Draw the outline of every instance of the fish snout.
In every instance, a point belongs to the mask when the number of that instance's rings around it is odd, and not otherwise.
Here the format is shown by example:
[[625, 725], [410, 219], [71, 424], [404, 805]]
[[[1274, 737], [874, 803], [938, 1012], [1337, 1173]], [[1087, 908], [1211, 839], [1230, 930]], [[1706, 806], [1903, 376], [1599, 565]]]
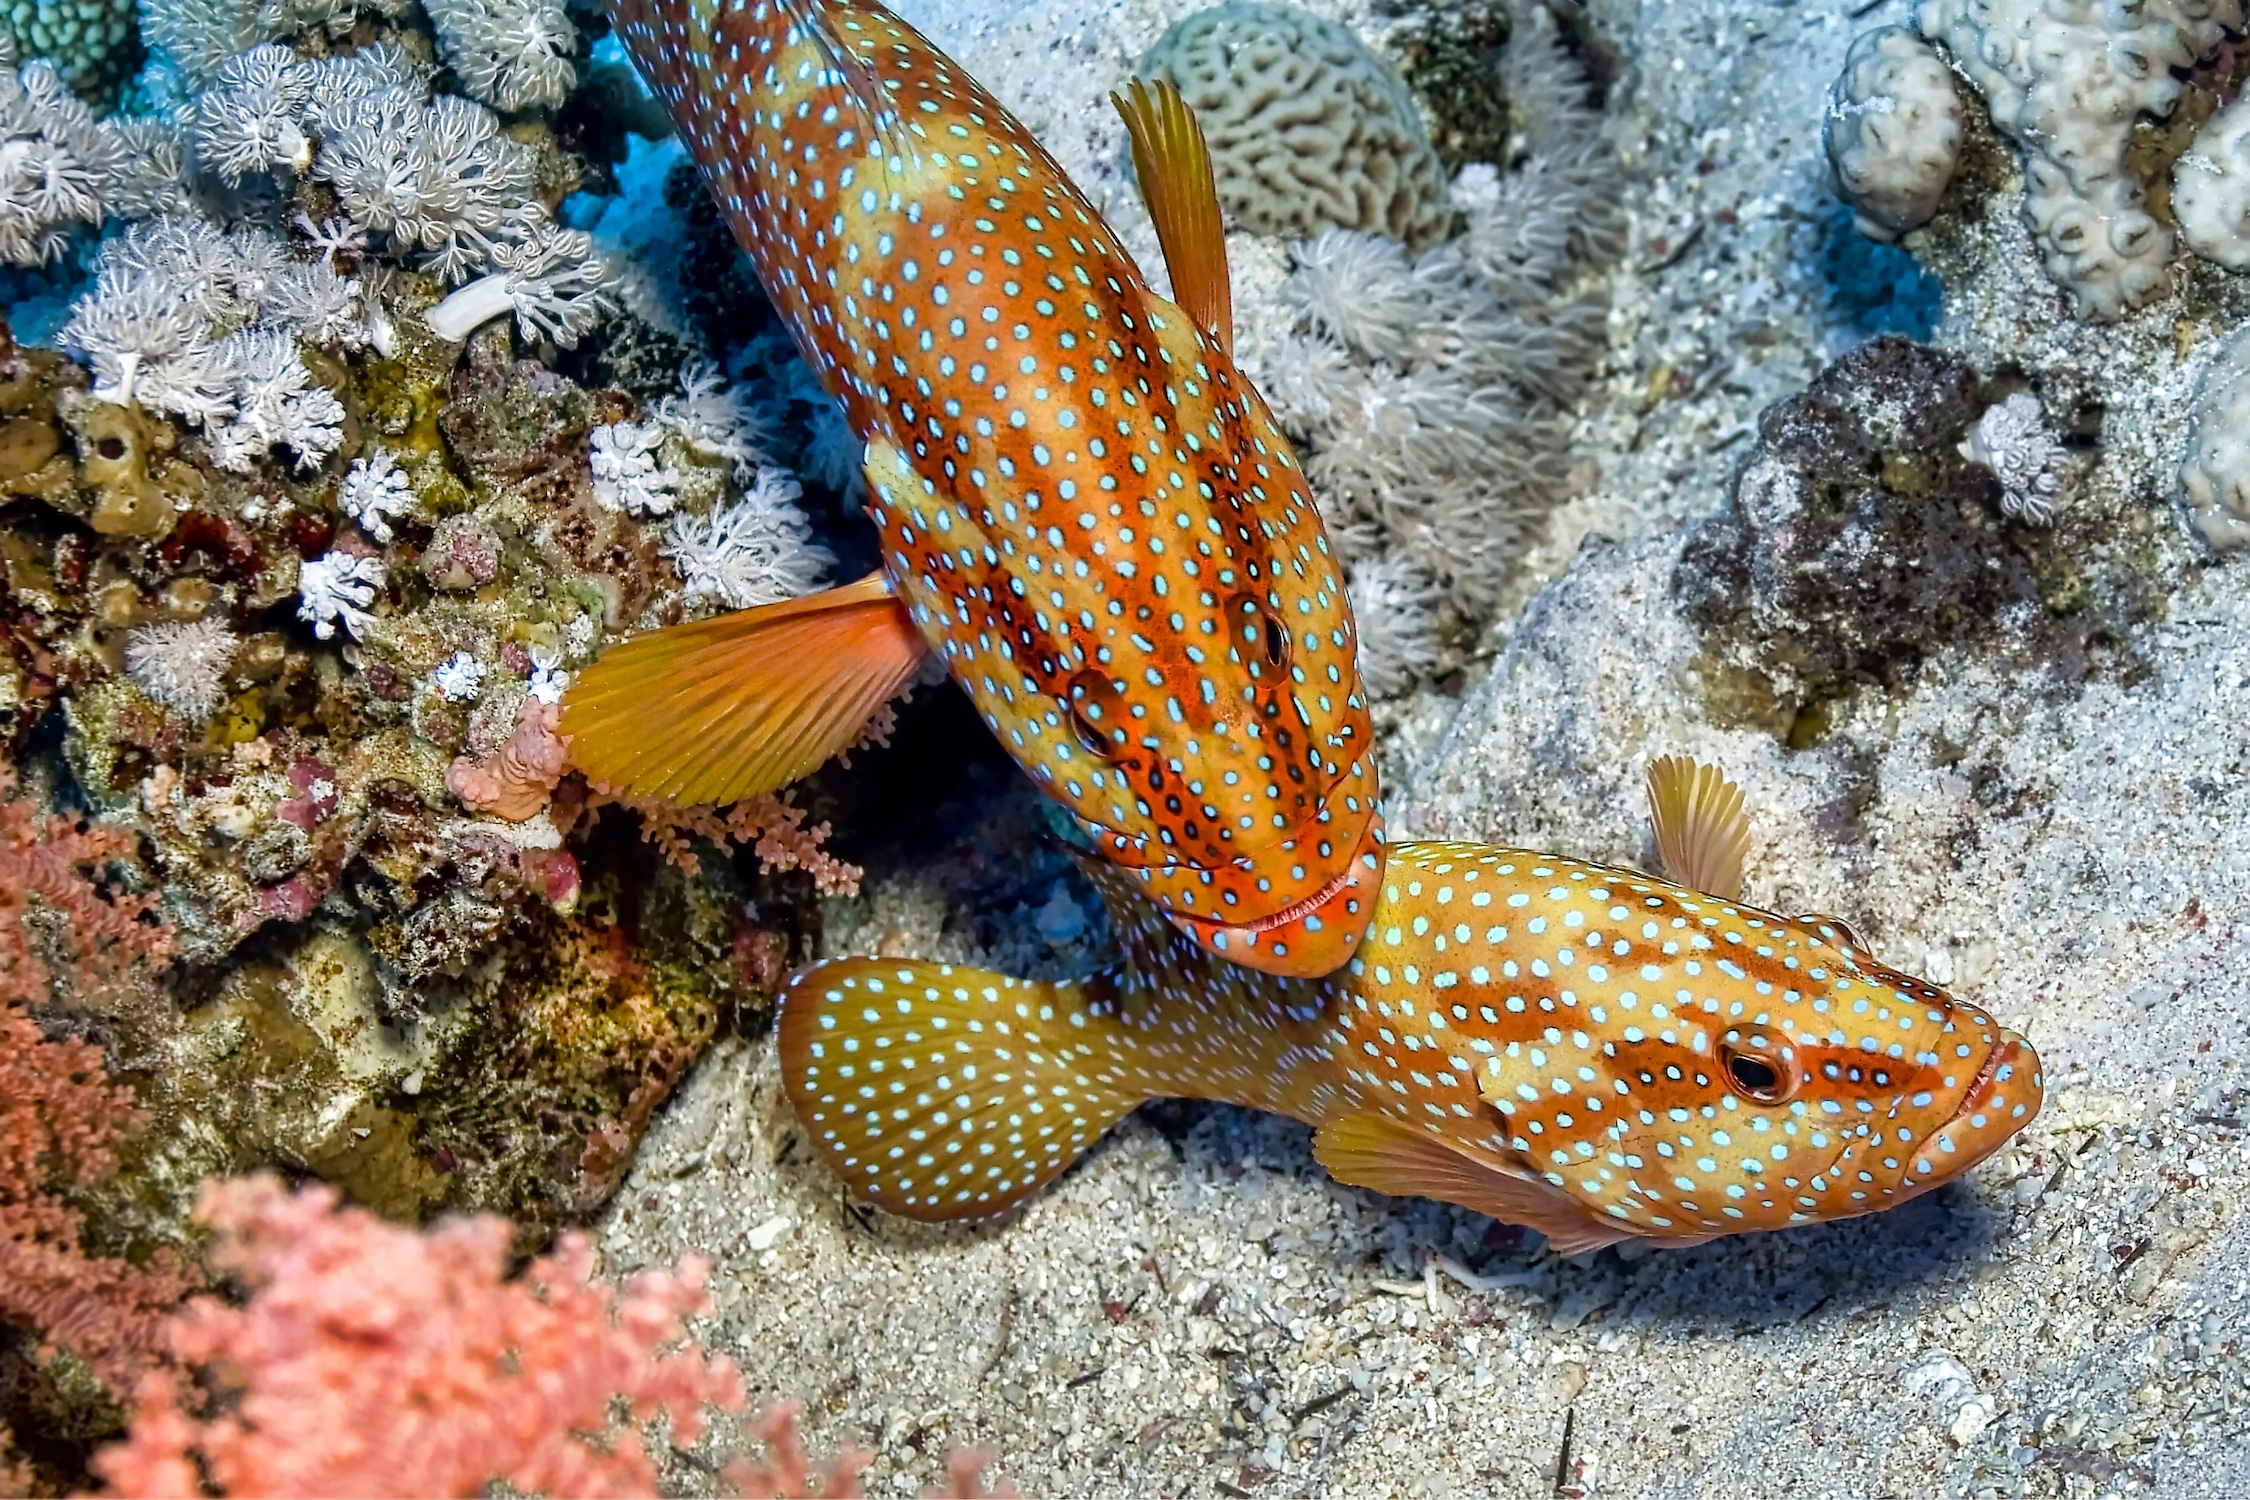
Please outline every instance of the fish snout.
[[2040, 1058], [2024, 1037], [2004, 1030], [1950, 1120], [1928, 1138], [1925, 1156], [1938, 1181], [1948, 1180], [1979, 1163], [2035, 1117], [2043, 1102], [2043, 1076]]
[[1213, 870], [1176, 866], [1147, 870], [1145, 889], [1176, 927], [1212, 955], [1261, 972], [1292, 978], [1316, 978], [1337, 970], [1353, 956], [1373, 916], [1384, 871], [1384, 825], [1370, 786], [1354, 791], [1373, 776], [1354, 774], [1338, 784], [1319, 812], [1288, 841], [1258, 857]]

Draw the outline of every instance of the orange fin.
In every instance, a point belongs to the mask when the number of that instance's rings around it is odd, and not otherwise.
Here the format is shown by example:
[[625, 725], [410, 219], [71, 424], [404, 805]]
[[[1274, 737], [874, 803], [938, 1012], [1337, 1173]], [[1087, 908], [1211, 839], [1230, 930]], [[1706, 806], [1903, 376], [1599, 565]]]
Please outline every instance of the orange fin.
[[981, 1218], [1008, 1212], [1050, 1181], [1146, 1096], [1117, 1055], [1120, 1030], [1107, 1003], [1108, 981], [1042, 982], [931, 962], [852, 958], [818, 964], [791, 977], [780, 998], [779, 1053], [785, 1088], [814, 1147], [861, 1199], [901, 1216], [928, 1221]]
[[1384, 1116], [1360, 1113], [1332, 1120], [1320, 1128], [1314, 1140], [1314, 1156], [1340, 1181], [1396, 1196], [1439, 1199], [1539, 1232], [1557, 1254], [1584, 1254], [1630, 1237], [1631, 1230], [1607, 1224], [1562, 1191], [1540, 1181], [1501, 1170], [1457, 1150], [1411, 1124]]
[[606, 788], [687, 805], [732, 802], [793, 783], [851, 744], [874, 712], [904, 689], [928, 648], [884, 576], [878, 572], [843, 588], [636, 636], [604, 652], [565, 693], [561, 727], [572, 765]]
[[1750, 826], [1742, 791], [1716, 768], [1682, 756], [1665, 756], [1651, 763], [1645, 773], [1652, 823], [1665, 875], [1677, 884], [1729, 901], [1739, 900], [1743, 889], [1743, 873], [1749, 846]]
[[1111, 99], [1128, 128], [1135, 170], [1169, 270], [1176, 303], [1227, 352], [1232, 351], [1233, 319], [1223, 223], [1208, 145], [1193, 112], [1170, 81], [1132, 79]]

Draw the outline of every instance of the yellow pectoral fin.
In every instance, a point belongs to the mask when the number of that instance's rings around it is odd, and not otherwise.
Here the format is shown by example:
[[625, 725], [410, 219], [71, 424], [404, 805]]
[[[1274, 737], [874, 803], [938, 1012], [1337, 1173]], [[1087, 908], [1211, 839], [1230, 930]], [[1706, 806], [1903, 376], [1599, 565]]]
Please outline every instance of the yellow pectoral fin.
[[852, 744], [873, 713], [905, 688], [928, 648], [879, 572], [843, 588], [639, 635], [604, 652], [565, 693], [561, 726], [572, 765], [604, 788], [686, 804], [727, 803], [787, 786]]
[[1573, 1255], [1595, 1250], [1630, 1237], [1630, 1229], [1606, 1223], [1560, 1190], [1544, 1182], [1506, 1172], [1455, 1149], [1414, 1125], [1375, 1114], [1357, 1114], [1329, 1121], [1319, 1129], [1314, 1142], [1314, 1156], [1337, 1180], [1394, 1196], [1436, 1198], [1539, 1232], [1558, 1254]]
[[1645, 773], [1652, 825], [1666, 876], [1678, 884], [1729, 901], [1740, 899], [1751, 831], [1742, 790], [1717, 769], [1682, 756], [1666, 756], [1652, 762]]
[[1170, 81], [1148, 82], [1135, 78], [1111, 98], [1128, 129], [1135, 170], [1170, 273], [1175, 302], [1227, 352], [1231, 352], [1232, 327], [1231, 291], [1222, 217], [1208, 145], [1193, 112]]

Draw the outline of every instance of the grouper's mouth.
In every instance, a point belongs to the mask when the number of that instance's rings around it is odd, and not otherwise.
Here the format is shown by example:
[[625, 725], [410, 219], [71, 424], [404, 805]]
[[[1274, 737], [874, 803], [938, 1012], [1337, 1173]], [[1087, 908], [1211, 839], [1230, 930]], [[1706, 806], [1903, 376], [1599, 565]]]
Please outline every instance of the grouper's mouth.
[[1932, 1135], [1930, 1143], [1944, 1156], [1948, 1177], [1980, 1161], [2034, 1118], [2043, 1101], [2043, 1079], [2038, 1055], [2022, 1037], [2003, 1031], [2002, 1040], [1991, 1049], [1951, 1118]]
[[1350, 959], [1371, 921], [1384, 869], [1384, 823], [1378, 810], [1368, 807], [1347, 861], [1311, 892], [1269, 912], [1210, 918], [1180, 902], [1163, 902], [1159, 880], [1149, 881], [1168, 919], [1206, 951], [1249, 968], [1286, 977], [1315, 978], [1332, 972]]

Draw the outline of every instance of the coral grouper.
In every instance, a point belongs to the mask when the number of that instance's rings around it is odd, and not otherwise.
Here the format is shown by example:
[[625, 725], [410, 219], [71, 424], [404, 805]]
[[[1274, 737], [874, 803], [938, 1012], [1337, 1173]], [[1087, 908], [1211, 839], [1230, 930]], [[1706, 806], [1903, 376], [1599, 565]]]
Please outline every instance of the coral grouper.
[[1169, 85], [1119, 99], [1178, 300], [1157, 296], [1097, 213], [1029, 134], [960, 69], [880, 6], [855, 0], [610, 0], [624, 43], [659, 91], [801, 348], [864, 442], [870, 513], [883, 535], [883, 572], [831, 593], [649, 634], [614, 649], [585, 674], [564, 703], [573, 760], [599, 782], [684, 802], [723, 802], [787, 783], [848, 743], [934, 647], [1013, 756], [1081, 822], [1100, 854], [1202, 948], [1270, 973], [1310, 977], [1336, 969], [1362, 939], [1383, 861], [1377, 780], [1341, 573], [1290, 447], [1230, 359], [1231, 307], [1217, 199], [1202, 134]]
[[1443, 1199], [1540, 1231], [1565, 1254], [1636, 1237], [1665, 1246], [1891, 1208], [1959, 1175], [2032, 1119], [2043, 1097], [2037, 1056], [1977, 1008], [1877, 962], [1839, 921], [1775, 916], [1693, 888], [1737, 890], [1747, 833], [1739, 792], [1707, 769], [1674, 758], [1651, 769], [1659, 846], [1680, 883], [1542, 854], [1450, 842], [1393, 845], [1366, 942], [1344, 970], [1319, 981], [1288, 980], [1231, 966], [1184, 942], [1114, 875], [1088, 861], [1124, 939], [1124, 963], [1083, 982], [1041, 983], [947, 965], [856, 958], [822, 963], [794, 977], [784, 997], [780, 1047], [786, 1087], [817, 1148], [863, 1198], [902, 1215], [931, 1220], [987, 1216], [1021, 1203], [1141, 1100], [1162, 1095], [1218, 1099], [1287, 1114], [1316, 1126], [1315, 1155], [1338, 1179], [1390, 1193]]

